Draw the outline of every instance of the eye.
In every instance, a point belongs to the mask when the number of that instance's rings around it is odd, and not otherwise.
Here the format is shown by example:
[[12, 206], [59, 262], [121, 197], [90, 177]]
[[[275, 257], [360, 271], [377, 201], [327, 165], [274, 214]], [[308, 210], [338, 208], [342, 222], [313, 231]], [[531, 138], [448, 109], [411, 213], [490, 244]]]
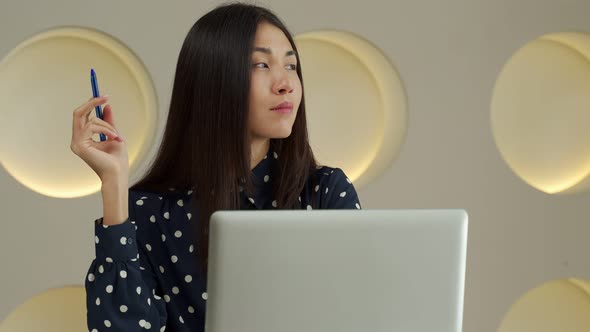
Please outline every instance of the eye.
[[[259, 65], [263, 65], [267, 67], [269, 66], [265, 63], [257, 63], [252, 66], [259, 68], [264, 68], [259, 66]], [[287, 66], [291, 66], [292, 71], [297, 69], [297, 64], [290, 64]]]

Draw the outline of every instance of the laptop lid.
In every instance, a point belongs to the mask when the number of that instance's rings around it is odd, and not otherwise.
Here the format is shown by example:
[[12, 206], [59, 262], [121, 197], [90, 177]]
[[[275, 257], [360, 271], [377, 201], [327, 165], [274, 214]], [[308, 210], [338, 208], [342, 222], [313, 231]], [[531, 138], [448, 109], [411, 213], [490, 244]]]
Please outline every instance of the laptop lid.
[[261, 211], [247, 210], [243, 211], [217, 211], [211, 216], [208, 282], [207, 289], [206, 332], [240, 331], [244, 332], [381, 331], [461, 331], [462, 323], [468, 217], [464, 210], [267, 210]]

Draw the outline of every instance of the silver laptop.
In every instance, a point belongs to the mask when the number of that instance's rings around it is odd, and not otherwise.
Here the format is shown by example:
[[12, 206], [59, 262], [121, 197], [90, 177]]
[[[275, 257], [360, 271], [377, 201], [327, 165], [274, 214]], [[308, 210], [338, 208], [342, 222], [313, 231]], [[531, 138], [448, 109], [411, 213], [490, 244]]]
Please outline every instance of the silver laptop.
[[205, 332], [360, 332], [402, 331], [409, 332], [460, 332], [462, 324], [468, 217], [464, 210], [303, 210], [249, 211], [218, 211], [211, 216], [209, 264], [207, 291], [208, 295], [205, 325]]

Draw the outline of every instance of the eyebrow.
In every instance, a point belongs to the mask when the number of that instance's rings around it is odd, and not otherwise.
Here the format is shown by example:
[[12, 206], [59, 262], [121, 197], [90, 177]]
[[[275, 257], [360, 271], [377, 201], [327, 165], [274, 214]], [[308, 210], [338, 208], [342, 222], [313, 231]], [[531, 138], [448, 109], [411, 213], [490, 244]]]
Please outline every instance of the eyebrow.
[[[266, 54], [272, 54], [272, 50], [270, 48], [260, 47], [255, 47], [253, 51], [254, 52], [259, 51], [257, 52], [262, 52]], [[297, 53], [293, 50], [290, 50], [286, 52], [285, 57], [290, 56], [295, 56], [296, 54]]]

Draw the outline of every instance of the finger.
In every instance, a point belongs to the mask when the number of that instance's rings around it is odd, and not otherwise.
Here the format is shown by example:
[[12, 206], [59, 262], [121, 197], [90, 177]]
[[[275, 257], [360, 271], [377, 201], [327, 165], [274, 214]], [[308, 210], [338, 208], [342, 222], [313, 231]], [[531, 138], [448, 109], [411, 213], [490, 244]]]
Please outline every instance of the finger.
[[111, 144], [118, 144], [123, 141], [116, 139], [114, 140], [108, 140], [100, 142], [101, 141], [95, 141], [93, 139], [90, 143], [91, 146], [96, 149], [104, 151], [109, 149]]
[[91, 124], [90, 124], [85, 132], [84, 139], [87, 139], [92, 138], [93, 135], [102, 133], [106, 135], [107, 136], [109, 140], [114, 140], [118, 135], [105, 126], [100, 125], [93, 123]]
[[74, 117], [78, 118], [85, 119], [89, 116], [88, 115], [96, 106], [101, 105], [107, 102], [108, 98], [108, 96], [103, 96], [101, 97], [93, 98], [88, 101], [77, 108], [74, 112]]
[[107, 127], [108, 129], [118, 134], [118, 130], [113, 126], [109, 123], [104, 120], [101, 119], [96, 117], [92, 117], [89, 121], [89, 122]]
[[91, 98], [86, 102], [78, 107], [75, 111], [82, 111], [91, 108], [93, 108], [98, 105], [102, 104], [106, 101], [107, 101], [109, 97], [108, 95], [104, 95], [104, 96], [95, 97]]

